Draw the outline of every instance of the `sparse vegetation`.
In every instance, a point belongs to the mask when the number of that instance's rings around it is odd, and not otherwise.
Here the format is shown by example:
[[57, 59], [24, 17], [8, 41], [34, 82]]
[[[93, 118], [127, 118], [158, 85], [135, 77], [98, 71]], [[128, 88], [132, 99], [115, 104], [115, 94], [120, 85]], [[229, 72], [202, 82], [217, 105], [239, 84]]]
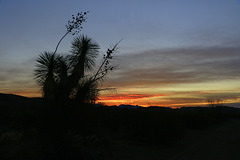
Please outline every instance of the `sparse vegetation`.
[[211, 107], [219, 107], [224, 106], [227, 100], [227, 98], [221, 97], [209, 97], [208, 99], [207, 97], [208, 106]]

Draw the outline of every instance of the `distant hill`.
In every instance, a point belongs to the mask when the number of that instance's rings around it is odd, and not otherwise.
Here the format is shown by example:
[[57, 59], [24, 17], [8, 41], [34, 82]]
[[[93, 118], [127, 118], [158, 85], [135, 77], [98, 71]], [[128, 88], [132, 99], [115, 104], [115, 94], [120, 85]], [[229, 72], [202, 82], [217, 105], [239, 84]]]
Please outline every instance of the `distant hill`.
[[0, 106], [23, 106], [36, 105], [41, 104], [43, 103], [43, 99], [41, 98], [30, 98], [22, 96], [11, 94], [6, 94], [0, 93]]
[[[8, 94], [0, 93], [0, 106], [8, 106], [6, 107], [13, 106], [17, 107], [26, 106], [41, 106], [44, 104], [44, 100], [41, 98], [30, 98], [22, 96], [12, 94]], [[160, 107], [156, 106], [144, 107], [136, 105], [121, 105], [117, 106], [112, 106], [113, 108], [126, 109], [138, 109], [148, 111], [157, 111], [162, 110], [169, 111], [173, 110], [173, 109], [166, 107]], [[240, 108], [237, 108], [225, 106], [220, 106], [222, 107], [217, 107], [217, 110], [221, 112], [235, 114], [239, 114], [240, 112]], [[189, 111], [194, 112], [205, 111], [209, 111], [213, 109], [210, 107], [183, 107], [176, 110], [183, 111]], [[95, 106], [99, 107], [98, 105]]]

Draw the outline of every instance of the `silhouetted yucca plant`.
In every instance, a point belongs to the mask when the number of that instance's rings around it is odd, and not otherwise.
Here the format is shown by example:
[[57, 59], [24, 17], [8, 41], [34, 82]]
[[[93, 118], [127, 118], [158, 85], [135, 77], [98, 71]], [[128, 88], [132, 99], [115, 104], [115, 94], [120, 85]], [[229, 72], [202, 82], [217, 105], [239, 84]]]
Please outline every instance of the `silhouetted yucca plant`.
[[97, 81], [95, 81], [91, 78], [87, 79], [83, 79], [78, 85], [75, 89], [73, 93], [72, 91], [71, 97], [77, 102], [82, 103], [94, 103], [98, 98], [99, 93], [100, 89], [98, 89], [98, 86]]
[[79, 12], [76, 16], [72, 15], [72, 20], [70, 20], [66, 26], [67, 31], [59, 41], [54, 52], [45, 52], [41, 54], [37, 59], [36, 69], [34, 70], [36, 80], [42, 88], [43, 93], [43, 97], [48, 101], [54, 103], [65, 104], [70, 100], [83, 103], [85, 102], [92, 103], [96, 101], [100, 91], [99, 86], [104, 78], [109, 72], [116, 67], [110, 65], [110, 61], [114, 53], [119, 42], [111, 48], [109, 48], [104, 56], [101, 64], [96, 73], [92, 75], [86, 75], [89, 71], [93, 71], [95, 64], [96, 59], [99, 53], [99, 45], [94, 41], [90, 38], [84, 35], [81, 35], [77, 37], [72, 41], [70, 54], [66, 56], [62, 55], [59, 55], [56, 53], [59, 45], [64, 38], [70, 33], [73, 35], [80, 32], [82, 28], [82, 23], [87, 21], [85, 16], [89, 12]]
[[85, 72], [93, 70], [95, 66], [95, 62], [99, 52], [99, 45], [90, 38], [84, 35], [81, 35], [74, 39], [71, 46], [71, 50], [69, 55], [65, 56], [61, 55], [57, 55], [56, 53], [45, 52], [41, 54], [36, 61], [37, 61], [35, 73], [35, 78], [42, 88], [43, 93], [43, 97], [50, 102], [58, 102], [63, 104], [70, 100], [83, 103], [83, 102], [94, 103], [97, 99], [100, 90], [99, 85], [102, 81], [109, 71], [113, 70], [115, 67], [110, 65], [110, 59], [112, 59], [112, 55], [116, 49], [117, 45], [113, 46], [113, 48], [108, 50], [103, 57], [103, 61], [95, 74], [91, 75], [86, 75]]
[[35, 78], [37, 81], [42, 87], [43, 93], [43, 97], [49, 100], [51, 100], [55, 99], [55, 95], [57, 84], [55, 79], [57, 67], [58, 59], [59, 57], [52, 53], [48, 52], [43, 52], [45, 53], [40, 54], [39, 58], [35, 61], [37, 61], [37, 68], [35, 71]]

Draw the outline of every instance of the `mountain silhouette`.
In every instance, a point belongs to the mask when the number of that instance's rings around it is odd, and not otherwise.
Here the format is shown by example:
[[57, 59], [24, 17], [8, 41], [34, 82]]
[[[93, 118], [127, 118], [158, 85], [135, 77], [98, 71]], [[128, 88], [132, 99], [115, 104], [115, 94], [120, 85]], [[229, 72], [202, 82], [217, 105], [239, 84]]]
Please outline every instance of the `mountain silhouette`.
[[42, 102], [44, 102], [42, 98], [30, 98], [22, 96], [12, 94], [8, 94], [0, 93], [0, 106], [23, 106], [40, 105], [44, 103]]

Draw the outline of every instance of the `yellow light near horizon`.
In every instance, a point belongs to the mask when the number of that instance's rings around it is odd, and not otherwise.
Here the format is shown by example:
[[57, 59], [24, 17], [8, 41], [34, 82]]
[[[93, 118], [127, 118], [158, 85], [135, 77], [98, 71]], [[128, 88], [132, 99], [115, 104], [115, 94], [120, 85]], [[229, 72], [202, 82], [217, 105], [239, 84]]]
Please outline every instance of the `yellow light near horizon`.
[[154, 94], [158, 95], [163, 94], [166, 96], [162, 97], [156, 97], [144, 98], [132, 100], [120, 99], [122, 100], [105, 101], [105, 103], [110, 104], [114, 103], [115, 104], [135, 104], [147, 106], [153, 105], [164, 106], [201, 106], [206, 105], [207, 97], [214, 96], [218, 96], [229, 97], [228, 103], [239, 103], [240, 99], [234, 100], [230, 98], [240, 95], [240, 86], [238, 80], [220, 80], [218, 81], [207, 82], [184, 84], [176, 84], [161, 86], [152, 86], [148, 89], [149, 85], [145, 87], [144, 86], [133, 88], [135, 87], [127, 88], [118, 88], [118, 94]]
[[220, 91], [227, 90], [236, 90], [238, 88], [240, 93], [240, 89], [239, 80], [221, 80], [217, 81], [201, 82], [197, 83], [181, 84], [173, 85], [170, 87], [164, 87], [163, 90], [166, 91], [201, 91], [222, 90]]

